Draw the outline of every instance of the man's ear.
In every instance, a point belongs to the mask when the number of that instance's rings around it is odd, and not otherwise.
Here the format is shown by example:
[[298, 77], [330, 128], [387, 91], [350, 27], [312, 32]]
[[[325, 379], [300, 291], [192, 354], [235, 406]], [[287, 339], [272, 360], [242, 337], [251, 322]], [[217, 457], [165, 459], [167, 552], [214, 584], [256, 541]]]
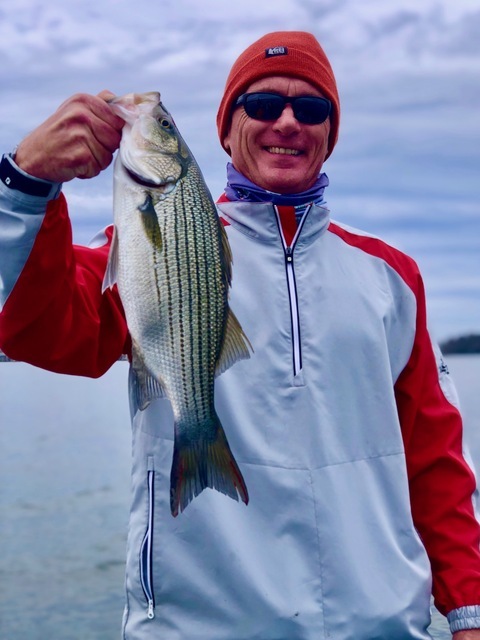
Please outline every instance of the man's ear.
[[224, 138], [223, 141], [223, 145], [224, 149], [228, 152], [230, 152], [230, 129], [227, 134]]

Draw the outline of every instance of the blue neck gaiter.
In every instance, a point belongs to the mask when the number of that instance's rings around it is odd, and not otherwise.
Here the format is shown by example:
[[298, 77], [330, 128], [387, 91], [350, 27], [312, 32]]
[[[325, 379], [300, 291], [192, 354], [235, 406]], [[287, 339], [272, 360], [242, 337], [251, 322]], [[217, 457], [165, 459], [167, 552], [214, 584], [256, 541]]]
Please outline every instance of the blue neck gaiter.
[[276, 205], [282, 205], [298, 207], [304, 205], [314, 202], [321, 205], [326, 203], [323, 196], [325, 188], [329, 185], [329, 179], [325, 173], [321, 173], [312, 187], [307, 191], [295, 194], [280, 194], [268, 191], [256, 185], [236, 170], [232, 163], [227, 163], [227, 184], [225, 190], [225, 194], [230, 201], [270, 202]]

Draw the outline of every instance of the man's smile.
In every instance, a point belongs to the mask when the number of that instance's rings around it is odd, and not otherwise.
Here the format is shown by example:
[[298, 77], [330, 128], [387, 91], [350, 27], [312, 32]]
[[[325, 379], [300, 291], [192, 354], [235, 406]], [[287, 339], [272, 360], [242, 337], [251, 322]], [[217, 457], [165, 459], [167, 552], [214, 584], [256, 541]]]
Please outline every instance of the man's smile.
[[297, 149], [295, 149], [273, 146], [269, 146], [271, 147], [265, 147], [265, 148], [269, 153], [274, 154], [288, 155], [297, 156], [302, 154], [303, 152]]

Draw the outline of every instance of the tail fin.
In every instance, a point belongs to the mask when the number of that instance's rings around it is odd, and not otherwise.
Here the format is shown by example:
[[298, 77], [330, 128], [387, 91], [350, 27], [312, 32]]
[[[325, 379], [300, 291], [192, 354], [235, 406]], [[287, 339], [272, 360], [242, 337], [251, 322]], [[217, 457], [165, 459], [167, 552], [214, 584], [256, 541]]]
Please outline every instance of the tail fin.
[[185, 444], [181, 443], [176, 430], [175, 435], [175, 442], [171, 474], [170, 499], [172, 516], [176, 517], [178, 513], [184, 510], [191, 500], [202, 492], [207, 487], [213, 488], [237, 501], [240, 497], [245, 504], [249, 502], [248, 492], [243, 477], [230, 449], [226, 436], [217, 417], [218, 425], [216, 432], [216, 439], [212, 441], [199, 440]]

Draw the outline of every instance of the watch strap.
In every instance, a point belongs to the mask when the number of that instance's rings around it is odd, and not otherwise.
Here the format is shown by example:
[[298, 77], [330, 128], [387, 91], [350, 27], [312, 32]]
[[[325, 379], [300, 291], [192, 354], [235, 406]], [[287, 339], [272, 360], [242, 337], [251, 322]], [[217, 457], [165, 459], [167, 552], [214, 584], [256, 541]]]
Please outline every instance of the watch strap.
[[8, 155], [4, 155], [0, 163], [0, 180], [10, 189], [17, 190], [28, 195], [46, 197], [51, 193], [52, 189], [53, 183], [33, 177], [29, 176], [16, 167], [12, 158]]

